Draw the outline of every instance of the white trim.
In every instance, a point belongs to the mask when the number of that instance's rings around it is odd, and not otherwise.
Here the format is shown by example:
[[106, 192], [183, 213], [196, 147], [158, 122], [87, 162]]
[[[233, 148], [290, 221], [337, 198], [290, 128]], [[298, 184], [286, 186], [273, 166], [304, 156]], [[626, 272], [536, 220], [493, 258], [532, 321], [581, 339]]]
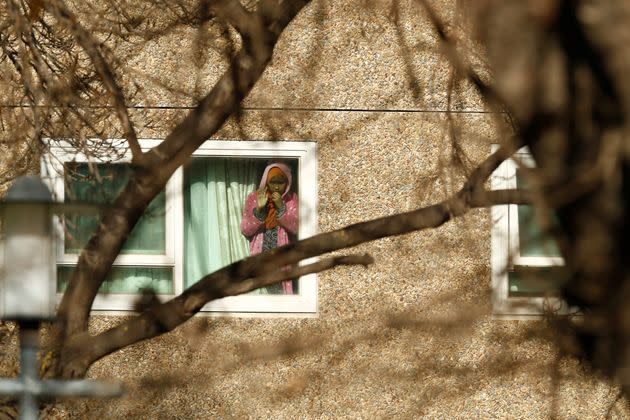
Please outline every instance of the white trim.
[[[143, 254], [121, 254], [115, 259], [114, 266], [174, 267], [176, 260], [175, 228], [176, 216], [175, 210], [179, 198], [181, 202], [181, 173], [175, 173], [167, 183], [166, 188], [165, 219], [165, 253], [161, 255]], [[69, 142], [59, 141], [54, 143], [48, 139], [50, 152], [42, 157], [42, 173], [44, 181], [48, 183], [57, 201], [63, 201], [65, 196], [64, 185], [64, 163], [71, 162], [92, 162], [96, 160], [75, 150]], [[92, 306], [92, 310], [131, 310], [138, 296], [134, 294], [116, 293], [99, 293], [96, 297]], [[64, 239], [64, 229], [59, 217], [54, 216], [53, 221], [57, 238], [57, 265], [74, 265], [78, 260], [78, 254], [65, 252]], [[130, 161], [132, 154], [128, 151], [112, 160], [100, 159], [94, 163], [121, 163]], [[158, 144], [162, 140], [152, 139], [143, 139], [139, 141], [142, 150], [146, 151]], [[175, 295], [159, 295], [162, 300], [170, 299]], [[173, 272], [174, 290], [177, 283]], [[121, 141], [115, 140], [108, 140], [113, 144]], [[60, 302], [62, 294], [57, 293]]]
[[[210, 156], [241, 157], [271, 157], [294, 158], [299, 160], [298, 168], [299, 172], [299, 232], [298, 239], [303, 239], [317, 234], [317, 203], [318, 199], [317, 188], [317, 148], [314, 142], [283, 142], [255, 141], [251, 142], [237, 141], [207, 141], [192, 154], [197, 157]], [[265, 313], [316, 313], [318, 308], [317, 293], [317, 276], [313, 274], [303, 276], [299, 279], [298, 294], [294, 295], [244, 295], [229, 297], [208, 303], [202, 310], [210, 312]], [[313, 258], [300, 263], [304, 265], [314, 262], [317, 258]]]
[[174, 258], [173, 276], [174, 284], [174, 296], [180, 295], [184, 291], [183, 282], [184, 275], [183, 266], [184, 260], [183, 256], [184, 240], [184, 236], [183, 209], [184, 205], [183, 194], [183, 172], [180, 166], [175, 172], [172, 177], [174, 180], [174, 187], [172, 191], [172, 196], [167, 196], [167, 205], [173, 206], [176, 216], [173, 222], [173, 231], [179, 233], [174, 235], [173, 240], [173, 245], [175, 249]]
[[[177, 186], [181, 181], [181, 174], [175, 174], [168, 182], [166, 186], [165, 223], [165, 253], [160, 255], [150, 254], [120, 254], [115, 261], [113, 265], [122, 266], [173, 266], [175, 261], [174, 224], [175, 220], [174, 207], [173, 203], [168, 202], [177, 196]], [[43, 156], [43, 173], [47, 175], [44, 179], [49, 185], [56, 199], [62, 202], [65, 197], [63, 174], [64, 170], [63, 165], [69, 162], [77, 162], [86, 163], [92, 161], [84, 154], [73, 151], [70, 147], [62, 142], [60, 146], [52, 146], [49, 154]], [[57, 263], [64, 265], [72, 265], [78, 261], [78, 254], [65, 252], [63, 227], [58, 217], [54, 217], [54, 221], [57, 234]], [[157, 140], [149, 139], [139, 141], [142, 149], [147, 150], [157, 144]], [[122, 163], [127, 162], [131, 159], [131, 155], [129, 151], [118, 159], [100, 163]]]
[[[492, 300], [494, 312], [502, 312], [508, 297], [508, 272], [509, 250], [509, 217], [508, 206], [502, 205], [491, 207], [491, 221], [492, 225], [491, 240], [492, 297]], [[505, 161], [493, 172], [491, 179], [491, 189], [502, 189], [507, 181], [507, 165]]]
[[[317, 148], [314, 142], [273, 141], [209, 141], [204, 142], [192, 155], [197, 157], [228, 156], [240, 157], [291, 158], [298, 159], [299, 199], [299, 240], [317, 234]], [[225, 314], [229, 316], [251, 316], [257, 313], [267, 316], [316, 316], [318, 308], [317, 291], [317, 275], [311, 274], [299, 278], [298, 295], [244, 295], [224, 298], [208, 304], [201, 310], [216, 315]], [[166, 255], [148, 255], [130, 254], [120, 255], [113, 264], [121, 266], [136, 266], [173, 267], [174, 295], [160, 295], [161, 300], [166, 300], [182, 293], [183, 287], [183, 169], [179, 167], [166, 185]], [[63, 162], [89, 162], [89, 158], [73, 149], [69, 143], [49, 141], [51, 152], [42, 158], [42, 174], [58, 200], [62, 201], [64, 196]], [[138, 295], [110, 293], [97, 295], [92, 309], [106, 313], [113, 311], [130, 311]], [[58, 264], [65, 265], [76, 263], [78, 254], [64, 254], [63, 237], [63, 227], [55, 216], [58, 245]], [[139, 141], [143, 151], [155, 146], [162, 140], [156, 139], [144, 139]], [[132, 157], [128, 151], [121, 159], [103, 162], [126, 162]], [[300, 264], [310, 264], [318, 259], [312, 258]], [[113, 145], [121, 140], [111, 140]]]
[[[204, 311], [196, 314], [197, 317], [220, 318], [299, 318], [318, 318], [318, 314], [315, 312], [237, 312], [212, 312]], [[121, 309], [117, 310], [93, 310], [91, 313], [95, 315], [112, 316], [132, 316], [136, 314], [134, 311]], [[166, 296], [166, 298], [170, 298], [170, 296]]]
[[561, 257], [539, 256], [532, 256], [524, 257], [520, 255], [512, 257], [512, 266], [524, 266], [535, 267], [556, 266], [560, 266], [564, 265], [564, 259]]
[[[518, 205], [505, 205], [493, 206], [491, 210], [491, 243], [492, 293], [493, 314], [502, 319], [523, 319], [539, 317], [547, 307], [553, 307], [561, 312], [566, 313], [569, 309], [563, 301], [553, 297], [518, 297], [510, 296], [509, 289], [509, 273], [515, 267], [546, 267], [564, 265], [563, 257], [529, 256], [520, 256], [520, 249], [518, 211]], [[505, 161], [494, 171], [491, 177], [491, 186], [492, 190], [517, 188], [516, 172], [520, 164], [526, 167], [534, 167], [534, 162], [527, 148], [521, 148], [512, 158]], [[492, 153], [498, 149], [498, 145], [492, 145]]]

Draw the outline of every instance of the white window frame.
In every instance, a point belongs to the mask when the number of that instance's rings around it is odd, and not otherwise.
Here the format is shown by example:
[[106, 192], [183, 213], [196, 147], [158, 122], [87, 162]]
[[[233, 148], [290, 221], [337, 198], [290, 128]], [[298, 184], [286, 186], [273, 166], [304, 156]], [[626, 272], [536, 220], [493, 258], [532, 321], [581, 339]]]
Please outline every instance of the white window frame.
[[[500, 318], [516, 319], [539, 318], [548, 307], [563, 313], [568, 313], [569, 309], [563, 301], [555, 297], [538, 296], [534, 297], [510, 296], [508, 273], [516, 267], [549, 267], [565, 265], [562, 257], [544, 256], [521, 256], [520, 251], [518, 210], [518, 204], [492, 206], [491, 219], [492, 224], [491, 239], [492, 292], [493, 314]], [[534, 161], [527, 147], [518, 150], [511, 159], [505, 160], [493, 173], [491, 177], [491, 189], [517, 189], [517, 170], [519, 166], [531, 168], [535, 166]], [[498, 149], [499, 145], [492, 145], [492, 153]]]
[[[193, 157], [246, 157], [298, 159], [299, 199], [299, 227], [298, 240], [317, 234], [317, 148], [315, 142], [275, 141], [232, 141], [210, 140], [205, 142], [193, 153]], [[242, 295], [228, 297], [210, 302], [202, 308], [202, 313], [221, 315], [254, 316], [316, 316], [318, 307], [316, 273], [300, 277], [297, 295]], [[163, 301], [183, 293], [183, 264], [184, 226], [183, 195], [184, 169], [179, 167], [166, 185], [166, 254], [161, 256], [136, 254], [119, 255], [113, 265], [122, 266], [173, 267], [173, 295], [158, 295]], [[67, 142], [50, 142], [49, 153], [42, 158], [42, 176], [49, 185], [58, 200], [63, 201], [64, 195], [63, 164], [69, 162], [88, 162], [89, 158], [75, 150]], [[92, 310], [103, 313], [118, 313], [132, 310], [137, 294], [108, 293], [97, 295]], [[65, 254], [63, 228], [59, 219], [54, 220], [57, 232], [57, 264], [62, 265], [76, 265], [78, 254]], [[161, 139], [143, 139], [139, 141], [142, 150], [147, 150], [159, 144]], [[132, 155], [128, 152], [118, 158], [102, 163], [122, 163], [130, 161]], [[318, 258], [311, 258], [300, 262], [304, 265], [314, 262]], [[109, 140], [114, 144], [119, 144], [121, 140]]]

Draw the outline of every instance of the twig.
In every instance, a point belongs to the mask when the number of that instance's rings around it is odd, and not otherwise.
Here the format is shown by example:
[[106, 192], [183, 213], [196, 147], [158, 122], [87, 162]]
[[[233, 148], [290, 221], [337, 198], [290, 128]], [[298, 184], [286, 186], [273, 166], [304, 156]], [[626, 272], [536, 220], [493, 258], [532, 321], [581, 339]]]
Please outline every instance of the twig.
[[141, 165], [142, 161], [142, 151], [140, 147], [135, 129], [129, 115], [122, 90], [116, 81], [115, 77], [108, 63], [101, 53], [97, 43], [86, 29], [81, 25], [77, 19], [65, 6], [61, 0], [43, 2], [46, 8], [62, 25], [66, 26], [75, 37], [79, 44], [90, 58], [97, 73], [112, 96], [114, 103], [114, 107], [118, 118], [123, 126], [124, 136], [128, 143], [132, 156], [132, 164]]
[[447, 58], [460, 74], [464, 75], [467, 79], [471, 81], [477, 90], [488, 103], [493, 105], [503, 112], [507, 106], [507, 102], [502, 97], [493, 87], [484, 82], [477, 72], [473, 70], [471, 66], [462, 59], [457, 52], [454, 42], [446, 31], [446, 27], [433, 8], [426, 0], [416, 0], [423, 6], [441, 41], [444, 48], [444, 54]]

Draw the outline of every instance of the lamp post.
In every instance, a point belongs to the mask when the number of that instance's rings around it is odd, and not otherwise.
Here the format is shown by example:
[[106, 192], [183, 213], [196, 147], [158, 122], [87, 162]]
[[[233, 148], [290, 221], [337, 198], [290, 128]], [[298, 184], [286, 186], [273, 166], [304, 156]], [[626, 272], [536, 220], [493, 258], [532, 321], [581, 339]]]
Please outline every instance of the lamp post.
[[2, 248], [3, 269], [0, 278], [0, 319], [15, 321], [19, 327], [20, 353], [20, 374], [18, 379], [0, 379], [0, 394], [20, 398], [19, 410], [21, 419], [38, 419], [38, 397], [46, 396], [69, 397], [75, 396], [114, 397], [122, 394], [122, 385], [115, 383], [103, 383], [91, 380], [40, 380], [38, 371], [37, 354], [39, 347], [38, 329], [40, 322], [54, 320], [56, 297], [56, 266], [52, 233], [52, 211], [72, 209], [66, 205], [54, 203], [50, 192], [40, 178], [32, 176], [25, 176], [17, 179], [9, 190], [2, 205], [4, 240]]

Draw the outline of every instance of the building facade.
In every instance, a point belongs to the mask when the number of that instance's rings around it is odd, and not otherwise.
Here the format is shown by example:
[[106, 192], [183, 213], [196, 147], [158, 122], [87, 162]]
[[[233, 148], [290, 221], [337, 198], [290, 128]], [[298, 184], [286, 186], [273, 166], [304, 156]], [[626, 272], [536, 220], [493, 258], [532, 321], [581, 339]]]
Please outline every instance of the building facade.
[[[214, 304], [175, 331], [106, 356], [91, 368], [88, 376], [124, 380], [129, 393], [118, 402], [67, 401], [51, 409], [50, 415], [119, 418], [543, 418], [556, 411], [560, 418], [602, 418], [615, 402], [617, 389], [585, 370], [578, 360], [558, 355], [551, 330], [534, 309], [498, 308], [493, 298], [497, 288], [496, 277], [511, 270], [510, 242], [493, 244], [492, 233], [504, 216], [489, 209], [477, 209], [438, 228], [360, 245], [350, 252], [372, 254], [376, 263], [368, 267], [341, 267], [299, 280], [293, 295], [263, 294]], [[435, 203], [458, 191], [468, 173], [489, 154], [499, 135], [497, 124], [503, 117], [488, 110], [470, 85], [453, 79], [452, 69], [442, 55], [434, 29], [418, 4], [375, 2], [358, 7], [353, 1], [311, 3], [287, 28], [275, 50], [273, 61], [248, 97], [238, 118], [231, 118], [197, 153], [197, 159], [279, 159], [294, 163], [302, 212], [299, 238]], [[147, 146], [159, 141], [193, 107], [196, 92], [212, 85], [225, 69], [225, 62], [211, 54], [197, 76], [194, 54], [186, 46], [194, 43], [194, 29], [179, 31], [149, 42], [125, 57], [147, 96], [129, 109]], [[158, 252], [140, 251], [118, 260], [118, 269], [169, 269], [172, 277], [161, 278], [164, 296], [175, 294], [190, 284], [185, 270], [193, 249], [185, 244], [186, 208], [184, 194], [192, 161], [168, 184], [163, 209], [165, 242]], [[101, 331], [127, 318], [137, 284], [129, 286], [123, 271], [116, 287], [98, 297], [90, 330]], [[436, 8], [456, 29], [467, 21], [456, 12], [455, 2], [444, 1]], [[77, 255], [67, 243], [60, 258], [60, 280]], [[57, 194], [68, 194], [68, 184], [56, 177]], [[522, 296], [525, 307], [541, 296]], [[75, 154], [66, 159], [80, 167], [82, 160]]]

